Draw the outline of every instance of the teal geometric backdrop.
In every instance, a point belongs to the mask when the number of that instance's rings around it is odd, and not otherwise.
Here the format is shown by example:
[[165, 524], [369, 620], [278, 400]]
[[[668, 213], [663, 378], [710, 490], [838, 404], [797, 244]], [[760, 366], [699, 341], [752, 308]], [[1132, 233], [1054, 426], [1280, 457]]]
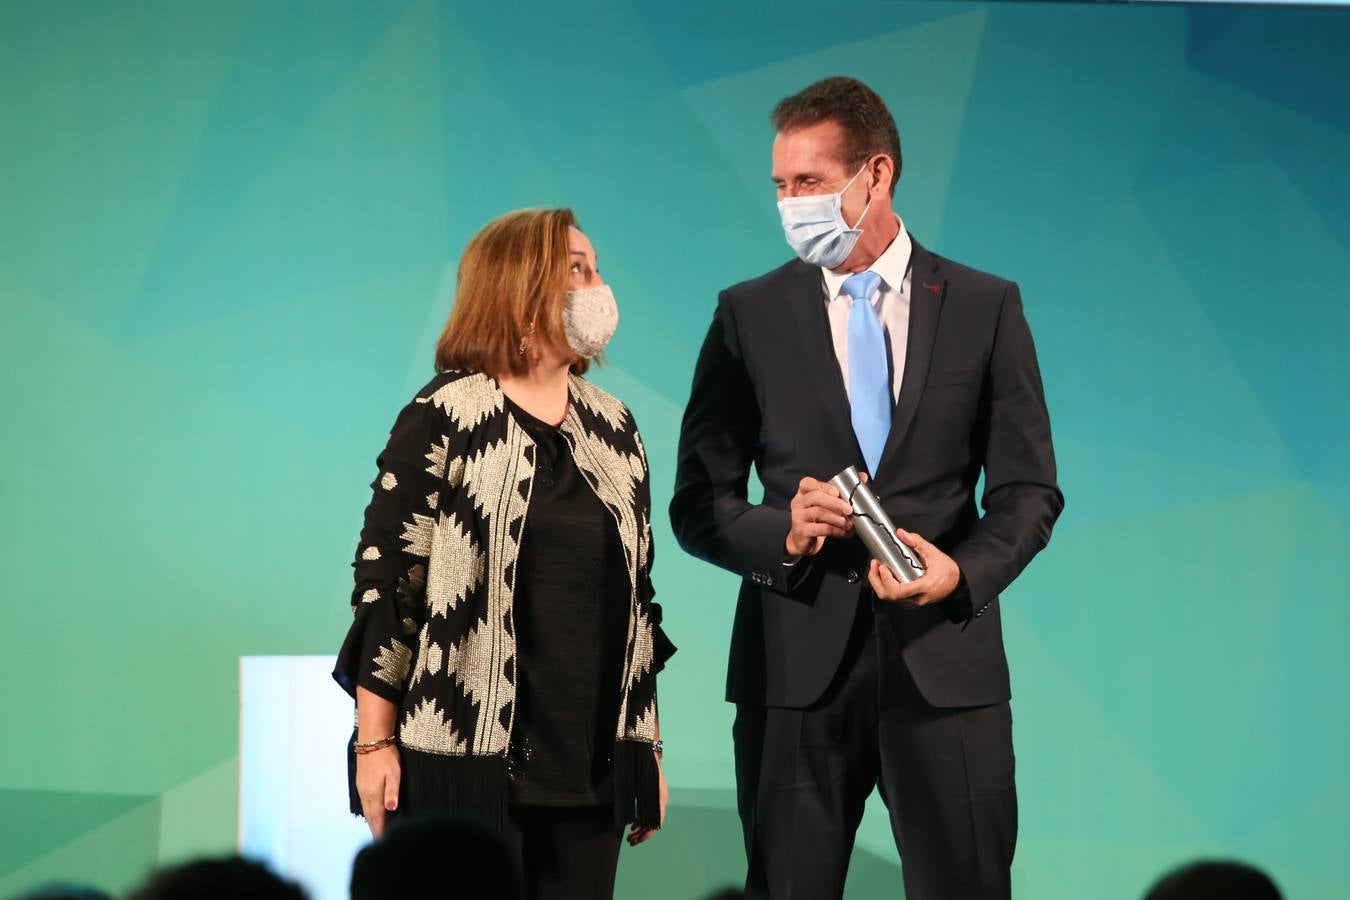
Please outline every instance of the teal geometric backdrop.
[[[281, 2], [165, 3], [7, 3], [0, 8], [0, 384], [5, 723], [0, 749], [0, 896], [59, 875], [123, 889], [154, 863], [233, 846], [239, 655], [335, 653], [347, 624], [351, 558], [375, 458], [398, 407], [431, 375], [431, 348], [450, 306], [457, 255], [476, 228], [510, 208], [567, 203], [579, 212], [622, 307], [622, 324], [598, 381], [632, 405], [650, 449], [657, 510], [669, 501], [679, 415], [717, 290], [787, 259], [769, 184], [769, 109], [777, 98], [829, 73], [864, 78], [893, 106], [906, 154], [896, 205], [914, 235], [942, 254], [1020, 281], [1039, 347], [1068, 505], [1049, 549], [1005, 596], [1004, 619], [1014, 685], [1022, 828], [1014, 875], [1019, 897], [1136, 898], [1159, 870], [1198, 854], [1238, 855], [1268, 866], [1292, 898], [1339, 897], [1350, 893], [1350, 665], [1343, 645], [1350, 632], [1350, 296], [1350, 11], [1152, 6], [855, 2], [683, 3]], [[742, 875], [723, 678], [736, 579], [682, 556], [659, 515], [656, 582], [679, 653], [662, 681], [672, 807], [664, 834], [622, 857], [619, 896], [682, 899]], [[874, 802], [860, 835], [849, 894], [882, 897], [898, 865], [884, 815]]]

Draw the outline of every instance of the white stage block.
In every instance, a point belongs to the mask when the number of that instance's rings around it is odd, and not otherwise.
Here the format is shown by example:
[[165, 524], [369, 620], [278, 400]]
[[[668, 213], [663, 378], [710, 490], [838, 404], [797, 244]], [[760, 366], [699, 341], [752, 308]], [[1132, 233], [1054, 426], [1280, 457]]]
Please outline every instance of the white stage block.
[[240, 752], [239, 849], [243, 855], [263, 860], [280, 873], [301, 883], [314, 900], [346, 900], [353, 857], [371, 839], [365, 821], [352, 816], [348, 809], [346, 778], [346, 748], [353, 722], [353, 702], [330, 677], [335, 659], [321, 656], [242, 657], [240, 669]]

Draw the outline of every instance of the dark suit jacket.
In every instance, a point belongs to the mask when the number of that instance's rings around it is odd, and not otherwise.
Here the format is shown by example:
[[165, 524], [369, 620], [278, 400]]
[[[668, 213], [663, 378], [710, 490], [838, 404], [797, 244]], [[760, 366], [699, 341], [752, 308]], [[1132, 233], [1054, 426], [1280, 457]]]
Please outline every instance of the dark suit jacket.
[[[789, 504], [804, 476], [827, 480], [851, 464], [866, 469], [852, 430], [847, 395], [831, 342], [820, 269], [795, 260], [767, 274], [723, 291], [698, 361], [682, 427], [671, 516], [676, 537], [685, 551], [743, 576], [732, 637], [727, 694], [730, 701], [803, 708], [818, 700], [837, 671], [866, 580], [869, 556], [859, 539], [827, 539], [821, 554], [792, 568], [784, 565], [784, 542], [790, 526]], [[962, 585], [951, 598], [918, 610], [888, 606], [908, 666], [923, 696], [935, 706], [971, 706], [1005, 701], [1010, 694], [997, 597], [1046, 544], [1062, 504], [1037, 358], [1016, 285], [934, 255], [913, 243], [910, 322], [903, 380], [889, 438], [872, 484], [895, 524], [925, 536], [955, 559], [962, 572]], [[746, 483], [753, 463], [764, 490], [763, 503], [750, 503]], [[985, 476], [981, 518], [974, 495], [982, 469]]]

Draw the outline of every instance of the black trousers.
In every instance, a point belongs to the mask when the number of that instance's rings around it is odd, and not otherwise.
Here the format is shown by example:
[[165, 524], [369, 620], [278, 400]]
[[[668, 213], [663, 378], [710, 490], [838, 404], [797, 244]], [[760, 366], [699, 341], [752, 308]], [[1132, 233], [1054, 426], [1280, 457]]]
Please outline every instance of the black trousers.
[[615, 825], [612, 805], [573, 808], [517, 805], [509, 806], [509, 838], [521, 861], [526, 900], [613, 900], [618, 857], [622, 840], [622, 829]]
[[971, 708], [934, 708], [922, 699], [902, 659], [890, 614], [866, 592], [848, 649], [835, 680], [820, 701], [805, 710], [738, 704], [734, 728], [738, 804], [748, 860], [747, 890], [774, 900], [825, 900], [842, 897], [849, 860], [867, 796], [879, 786], [902, 864], [906, 900], [992, 900], [1010, 897], [1010, 871], [1016, 838], [1017, 815], [1009, 704]]

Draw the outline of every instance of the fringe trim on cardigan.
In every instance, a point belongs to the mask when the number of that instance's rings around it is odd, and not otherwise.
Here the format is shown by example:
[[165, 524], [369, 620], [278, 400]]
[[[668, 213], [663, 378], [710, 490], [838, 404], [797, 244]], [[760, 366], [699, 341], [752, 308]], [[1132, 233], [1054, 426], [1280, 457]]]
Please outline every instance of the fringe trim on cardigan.
[[506, 759], [499, 756], [449, 756], [402, 748], [403, 777], [400, 790], [400, 809], [406, 808], [411, 814], [438, 813], [452, 813], [480, 818], [487, 825], [502, 834], [507, 834], [508, 775]]
[[356, 772], [356, 756], [354, 748], [358, 731], [354, 728], [347, 744], [346, 750], [347, 754], [347, 782], [349, 793], [349, 811], [356, 816], [364, 816], [363, 807], [355, 784]]
[[616, 824], [622, 826], [630, 823], [647, 828], [659, 828], [661, 823], [659, 771], [654, 749], [648, 741], [621, 740], [616, 743], [614, 779], [615, 812]]
[[[398, 813], [409, 815], [446, 812], [475, 817], [505, 835], [508, 829], [509, 777], [506, 759], [498, 756], [449, 756], [414, 750], [400, 746], [401, 776]], [[641, 827], [659, 828], [661, 824], [659, 769], [654, 750], [648, 741], [616, 741], [614, 772], [614, 808], [616, 825], [622, 826], [632, 823]], [[364, 813], [355, 784], [355, 754], [351, 748], [356, 736], [354, 732], [348, 743], [348, 782], [350, 811], [359, 817]]]
[[[506, 759], [498, 756], [449, 756], [415, 750], [400, 746], [400, 782], [398, 815], [415, 816], [434, 813], [452, 813], [478, 819], [501, 834], [507, 834], [508, 777]], [[350, 810], [355, 815], [362, 816], [362, 809], [355, 785], [355, 757], [349, 741], [349, 775], [348, 779]]]

